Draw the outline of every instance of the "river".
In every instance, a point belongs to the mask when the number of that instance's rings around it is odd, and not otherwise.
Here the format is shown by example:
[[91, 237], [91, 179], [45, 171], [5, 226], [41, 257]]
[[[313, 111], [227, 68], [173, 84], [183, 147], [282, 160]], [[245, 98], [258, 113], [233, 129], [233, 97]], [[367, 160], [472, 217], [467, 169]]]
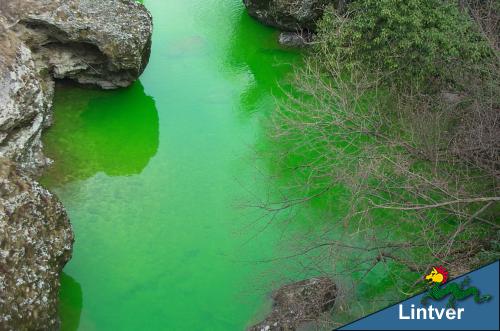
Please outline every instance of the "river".
[[257, 215], [251, 210], [239, 207], [240, 203], [267, 192], [266, 182], [258, 179], [264, 170], [254, 160], [253, 146], [266, 143], [266, 119], [274, 107], [274, 96], [280, 93], [278, 86], [301, 56], [298, 52], [284, 49], [277, 45], [277, 32], [258, 23], [248, 16], [239, 0], [145, 0], [145, 4], [154, 16], [153, 48], [149, 65], [140, 79], [129, 88], [112, 91], [87, 89], [58, 83], [55, 101], [54, 124], [44, 136], [46, 154], [55, 161], [41, 182], [57, 193], [67, 209], [76, 235], [73, 258], [65, 268], [61, 287], [61, 314], [63, 330], [241, 330], [258, 320], [269, 305], [267, 293], [279, 276], [269, 271], [269, 265], [251, 262], [273, 257], [284, 252], [276, 246], [282, 230], [279, 226], [269, 226], [263, 232], [252, 227]]

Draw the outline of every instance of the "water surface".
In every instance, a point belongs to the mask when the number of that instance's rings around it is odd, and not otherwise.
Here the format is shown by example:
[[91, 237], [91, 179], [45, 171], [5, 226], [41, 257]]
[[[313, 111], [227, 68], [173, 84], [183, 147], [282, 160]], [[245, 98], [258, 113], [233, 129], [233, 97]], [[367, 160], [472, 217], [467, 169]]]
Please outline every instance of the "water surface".
[[154, 17], [153, 47], [150, 63], [140, 80], [128, 88], [115, 91], [100, 91], [59, 84], [56, 95], [54, 125], [44, 136], [47, 155], [56, 161], [42, 181], [60, 196], [69, 213], [76, 235], [73, 258], [64, 270], [61, 292], [61, 313], [64, 330], [240, 330], [252, 323], [269, 303], [265, 295], [268, 288], [255, 289], [255, 284], [271, 284], [275, 276], [271, 273], [262, 274], [266, 267], [258, 263], [244, 262], [269, 258], [277, 255], [275, 244], [283, 232], [279, 227], [270, 227], [257, 236], [250, 235], [249, 225], [255, 220], [255, 213], [237, 207], [239, 201], [267, 192], [266, 183], [257, 181], [252, 146], [265, 140], [265, 120], [273, 108], [273, 95], [280, 94], [278, 84], [290, 70], [290, 64], [300, 62], [300, 54], [280, 48], [276, 42], [277, 32], [254, 21], [245, 12], [240, 0], [145, 0]]

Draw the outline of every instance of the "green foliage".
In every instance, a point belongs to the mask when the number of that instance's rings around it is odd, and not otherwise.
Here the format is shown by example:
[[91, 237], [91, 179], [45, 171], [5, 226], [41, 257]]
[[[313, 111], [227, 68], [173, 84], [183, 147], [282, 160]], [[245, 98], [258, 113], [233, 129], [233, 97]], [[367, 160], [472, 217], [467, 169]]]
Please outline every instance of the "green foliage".
[[348, 65], [360, 64], [368, 69], [381, 71], [390, 75], [392, 80], [400, 79], [403, 83], [409, 79], [415, 82], [429, 81], [429, 79], [438, 76], [446, 78], [448, 69], [458, 62], [477, 63], [490, 54], [491, 50], [476, 30], [469, 16], [459, 10], [457, 3], [444, 0], [359, 0], [351, 3], [346, 16], [338, 16], [334, 10], [327, 11], [320, 25], [318, 51], [334, 60], [343, 62]]

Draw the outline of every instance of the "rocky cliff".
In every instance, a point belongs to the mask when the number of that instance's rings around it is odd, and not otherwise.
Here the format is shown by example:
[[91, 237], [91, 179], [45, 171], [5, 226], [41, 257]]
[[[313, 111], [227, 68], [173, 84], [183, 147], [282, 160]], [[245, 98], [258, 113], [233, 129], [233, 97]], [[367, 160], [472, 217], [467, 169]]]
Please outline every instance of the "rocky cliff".
[[43, 155], [41, 138], [42, 130], [51, 124], [51, 111], [54, 88], [54, 79], [70, 79], [82, 84], [95, 85], [105, 89], [129, 86], [141, 74], [148, 62], [151, 47], [152, 19], [145, 7], [132, 0], [12, 0], [0, 2], [0, 330], [54, 330], [59, 328], [57, 309], [60, 272], [71, 255], [73, 235], [69, 221], [63, 207], [55, 196], [40, 186], [35, 179], [49, 162]]

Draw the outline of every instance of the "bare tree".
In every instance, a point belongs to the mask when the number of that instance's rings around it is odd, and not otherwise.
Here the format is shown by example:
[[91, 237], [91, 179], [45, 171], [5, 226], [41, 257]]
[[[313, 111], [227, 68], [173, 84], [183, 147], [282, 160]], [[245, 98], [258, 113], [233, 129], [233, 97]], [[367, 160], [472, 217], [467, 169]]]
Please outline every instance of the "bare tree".
[[[385, 302], [373, 302], [375, 309], [422, 289], [418, 276], [423, 274], [434, 264], [444, 265], [456, 276], [484, 263], [500, 257], [500, 184], [500, 68], [495, 58], [498, 54], [498, 17], [492, 9], [493, 1], [479, 2], [471, 0], [463, 3], [494, 50], [492, 61], [479, 67], [463, 62], [450, 63], [448, 68], [453, 84], [446, 81], [429, 82], [433, 89], [422, 90], [411, 84], [392, 86], [390, 72], [365, 69], [362, 64], [352, 65], [347, 71], [344, 59], [329, 57], [320, 41], [315, 44], [317, 55], [312, 55], [290, 80], [293, 84], [282, 86], [285, 97], [278, 99], [272, 128], [274, 176], [280, 179], [280, 192], [249, 204], [263, 212], [264, 228], [277, 220], [290, 221], [295, 215], [294, 210], [320, 203], [323, 207], [324, 229], [288, 240], [293, 243], [295, 253], [282, 255], [278, 260], [293, 260], [301, 268], [346, 280], [341, 288], [346, 297], [356, 297], [356, 288], [376, 273], [384, 272], [391, 280], [397, 295]], [[350, 310], [349, 304], [340, 300], [337, 308]]]

